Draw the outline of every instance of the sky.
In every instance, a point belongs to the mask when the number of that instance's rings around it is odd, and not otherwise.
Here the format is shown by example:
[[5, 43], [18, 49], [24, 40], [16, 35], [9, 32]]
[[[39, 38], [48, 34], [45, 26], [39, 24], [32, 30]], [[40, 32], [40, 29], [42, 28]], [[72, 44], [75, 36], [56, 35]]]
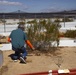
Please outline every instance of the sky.
[[19, 10], [26, 12], [53, 12], [57, 11], [70, 10], [76, 10], [76, 0], [0, 0], [0, 12], [15, 12]]

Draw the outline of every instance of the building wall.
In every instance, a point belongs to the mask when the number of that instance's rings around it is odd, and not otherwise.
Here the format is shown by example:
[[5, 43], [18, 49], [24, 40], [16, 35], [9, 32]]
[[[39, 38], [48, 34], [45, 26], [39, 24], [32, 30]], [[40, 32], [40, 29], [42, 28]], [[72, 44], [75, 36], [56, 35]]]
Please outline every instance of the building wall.
[[0, 51], [0, 69], [2, 67], [3, 63], [3, 54], [1, 50]]

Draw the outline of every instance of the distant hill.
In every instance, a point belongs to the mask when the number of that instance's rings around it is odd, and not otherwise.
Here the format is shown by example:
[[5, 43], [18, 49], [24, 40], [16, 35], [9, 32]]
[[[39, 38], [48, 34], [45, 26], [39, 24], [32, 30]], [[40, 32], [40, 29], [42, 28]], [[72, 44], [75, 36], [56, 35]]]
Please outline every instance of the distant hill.
[[[76, 10], [65, 10], [61, 11], [57, 11], [53, 12], [55, 11], [49, 12], [32, 12], [33, 13], [65, 13], [63, 12], [70, 13], [76, 13]], [[8, 12], [11, 13], [32, 13], [30, 12], [26, 12], [24, 11], [19, 10], [12, 12]]]
[[69, 10], [59, 11], [55, 12], [57, 11], [53, 12], [31, 12], [33, 13], [29, 12], [25, 12], [20, 10], [16, 11], [7, 13], [0, 13], [0, 19], [4, 18], [8, 19], [11, 18], [18, 19], [22, 18], [20, 19], [24, 18], [28, 19], [33, 18], [52, 18], [54, 17], [57, 18], [55, 17], [60, 18], [58, 17], [62, 18], [65, 16], [63, 15], [70, 17], [76, 17], [76, 10]]

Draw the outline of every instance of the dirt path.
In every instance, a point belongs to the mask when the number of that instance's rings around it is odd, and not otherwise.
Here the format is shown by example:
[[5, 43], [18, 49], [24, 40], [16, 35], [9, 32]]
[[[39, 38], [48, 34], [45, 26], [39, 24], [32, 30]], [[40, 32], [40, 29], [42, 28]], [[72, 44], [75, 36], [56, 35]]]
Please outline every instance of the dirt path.
[[14, 52], [12, 51], [5, 51], [3, 52], [4, 60], [3, 71], [1, 71], [2, 73], [2, 75], [16, 75], [30, 73], [36, 72], [40, 72], [52, 70], [57, 70], [58, 68], [58, 64], [57, 66], [58, 62], [56, 58], [58, 56], [59, 59], [60, 57], [59, 62], [61, 65], [61, 69], [67, 69], [68, 68], [69, 69], [76, 68], [76, 47], [64, 47], [66, 48], [61, 48], [53, 53], [51, 55], [50, 53], [46, 54], [41, 54], [39, 55], [35, 54], [37, 55], [30, 53], [32, 54], [28, 54], [27, 59], [27, 64], [22, 64], [18, 61], [19, 62], [15, 62], [12, 60], [10, 60], [12, 59], [8, 56]]

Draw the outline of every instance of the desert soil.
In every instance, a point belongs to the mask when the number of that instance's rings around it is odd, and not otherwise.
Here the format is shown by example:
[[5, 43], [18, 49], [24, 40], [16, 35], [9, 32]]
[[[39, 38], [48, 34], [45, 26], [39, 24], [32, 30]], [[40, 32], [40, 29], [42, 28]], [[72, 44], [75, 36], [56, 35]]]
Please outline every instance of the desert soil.
[[[7, 51], [3, 51], [3, 53], [4, 61], [3, 66], [0, 72], [1, 74], [0, 75], [16, 75], [29, 73], [42, 72], [43, 72], [51, 70], [66, 69], [75, 69], [76, 67], [76, 47], [62, 47], [64, 48], [59, 48], [59, 49], [50, 53], [48, 52], [49, 53], [34, 52], [28, 53], [27, 60], [26, 59], [27, 63], [25, 64], [21, 64], [19, 60], [16, 62], [13, 61], [10, 57], [10, 55], [14, 53], [12, 50]], [[61, 65], [60, 69], [57, 64], [61, 64]]]

